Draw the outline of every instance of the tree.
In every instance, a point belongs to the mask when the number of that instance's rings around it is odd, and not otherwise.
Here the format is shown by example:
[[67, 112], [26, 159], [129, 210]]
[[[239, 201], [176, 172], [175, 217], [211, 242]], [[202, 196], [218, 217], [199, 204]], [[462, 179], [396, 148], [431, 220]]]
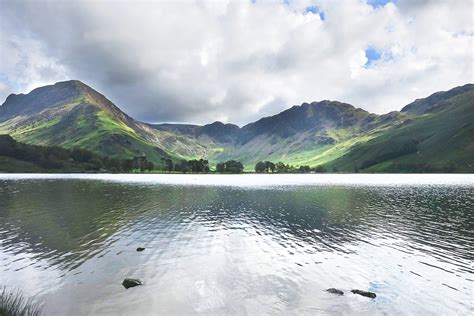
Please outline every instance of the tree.
[[181, 162], [175, 164], [174, 169], [176, 171], [186, 173], [189, 171], [189, 166], [188, 161], [184, 160], [179, 161]]
[[202, 167], [202, 172], [208, 173], [210, 171], [209, 164], [208, 160], [206, 160], [200, 159], [200, 160]]
[[194, 159], [195, 160], [190, 160], [188, 161], [189, 167], [191, 172], [195, 172], [193, 173], [199, 172], [199, 161]]
[[279, 173], [283, 173], [287, 172], [287, 166], [282, 162], [277, 162], [275, 166], [276, 172]]
[[275, 171], [275, 164], [273, 162], [269, 161], [266, 161], [264, 162], [265, 166], [265, 172], [270, 172], [274, 173]]
[[243, 166], [240, 162], [233, 160], [228, 160], [230, 161], [222, 162], [218, 163], [216, 166], [216, 172], [223, 173], [241, 173], [243, 170]]
[[326, 169], [321, 165], [320, 165], [316, 167], [315, 170], [316, 173], [325, 173], [326, 171]]
[[233, 160], [231, 160], [224, 163], [224, 171], [227, 173], [242, 173], [244, 168], [244, 166], [240, 162]]
[[173, 161], [171, 159], [167, 158], [165, 161], [166, 170], [169, 172], [171, 172], [173, 169]]
[[121, 166], [123, 171], [126, 172], [130, 172], [133, 168], [133, 160], [129, 159], [125, 159], [127, 160], [122, 160]]
[[299, 172], [302, 173], [309, 173], [311, 170], [312, 169], [308, 166], [300, 166], [299, 168]]
[[265, 172], [266, 168], [265, 163], [261, 161], [259, 161], [255, 166], [255, 170], [257, 173], [261, 173]]
[[219, 162], [221, 163], [217, 163], [216, 168], [216, 172], [220, 173], [224, 173], [226, 171], [225, 164], [226, 163]]
[[55, 156], [51, 154], [50, 155], [43, 157], [42, 158], [40, 161], [40, 165], [48, 169], [54, 169], [63, 167], [63, 163]]
[[146, 156], [142, 155], [143, 156], [137, 156], [133, 158], [133, 167], [134, 169], [138, 169], [143, 172], [145, 170], [147, 159], [146, 161]]
[[166, 158], [163, 157], [159, 160], [161, 160], [161, 167], [163, 172], [166, 171], [167, 167], [166, 162]]
[[93, 157], [93, 153], [85, 149], [79, 148], [73, 148], [71, 154], [71, 156], [75, 161], [80, 162], [88, 162]]
[[133, 159], [121, 159], [101, 156], [89, 150], [82, 148], [74, 148], [70, 150], [55, 146], [40, 146], [21, 143], [16, 142], [13, 138], [8, 135], [0, 135], [0, 155], [5, 156], [12, 157], [19, 160], [31, 162], [45, 169], [56, 169], [63, 168], [66, 170], [83, 171], [90, 171], [88, 170], [98, 171], [105, 169], [112, 172], [129, 172], [134, 169], [147, 170], [151, 170], [155, 167], [152, 163], [147, 161], [145, 156], [137, 157]]
[[145, 166], [146, 170], [151, 171], [154, 169], [154, 164], [152, 162], [148, 161], [145, 163]]
[[103, 166], [103, 164], [100, 158], [99, 157], [95, 157], [91, 159], [90, 159], [89, 163], [91, 164], [93, 170], [100, 170]]
[[173, 162], [170, 158], [166, 158], [162, 157], [161, 160], [161, 165], [162, 165], [161, 169], [164, 173], [166, 171], [170, 172], [173, 171], [175, 167], [174, 166]]
[[191, 171], [196, 173], [200, 173], [205, 172], [205, 173], [209, 172], [209, 164], [208, 160], [201, 159], [199, 160], [192, 160], [188, 161], [188, 164]]

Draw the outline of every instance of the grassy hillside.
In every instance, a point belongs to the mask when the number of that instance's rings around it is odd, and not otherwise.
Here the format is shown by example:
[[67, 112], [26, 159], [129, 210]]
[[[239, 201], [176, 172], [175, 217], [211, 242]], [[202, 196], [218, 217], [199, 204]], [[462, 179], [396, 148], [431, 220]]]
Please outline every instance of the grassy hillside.
[[[152, 125], [157, 131], [166, 131], [185, 139], [190, 143], [198, 144], [205, 148], [205, 152], [200, 152], [201, 157], [206, 157], [212, 163], [233, 159], [241, 161], [247, 171], [253, 170], [256, 163], [262, 160], [281, 161], [295, 165], [309, 165], [314, 166], [326, 163], [346, 154], [354, 144], [366, 141], [386, 129], [407, 119], [407, 115], [398, 112], [380, 116], [372, 114], [344, 103], [329, 101], [320, 101], [293, 107], [274, 116], [264, 118], [241, 128], [231, 124], [224, 124], [217, 122], [205, 126], [170, 124]], [[165, 144], [162, 148], [170, 149], [173, 153], [182, 155], [182, 151], [176, 150]], [[196, 144], [193, 148], [195, 156], [187, 156], [196, 158]]]
[[[263, 129], [248, 141], [226, 150], [210, 159], [212, 161], [235, 159], [243, 162], [246, 170], [250, 171], [258, 161], [266, 160], [283, 162], [298, 166], [307, 165], [313, 167], [326, 164], [345, 155], [351, 151], [354, 146], [364, 143], [407, 121], [410, 117], [404, 113], [394, 112], [380, 116], [364, 112], [351, 106], [346, 106], [339, 107], [340, 103], [336, 102], [328, 104], [339, 108], [328, 117], [323, 113], [323, 120], [319, 113], [321, 109], [319, 103], [313, 103], [313, 107], [302, 117], [309, 116], [310, 121], [305, 129], [297, 130], [297, 122], [301, 120], [301, 113], [297, 114], [298, 119], [291, 123], [292, 127], [286, 128], [285, 137], [280, 134], [274, 134]], [[284, 122], [291, 122], [291, 119], [280, 118], [272, 124], [264, 123], [269, 125], [278, 127]], [[327, 101], [324, 101], [322, 110], [326, 111]], [[299, 111], [302, 107], [292, 107], [292, 111]], [[315, 120], [314, 116], [318, 116]]]
[[[166, 152], [159, 148], [152, 140], [156, 137], [154, 131], [145, 125], [135, 121], [122, 112], [103, 96], [80, 82], [72, 81], [41, 88], [32, 92], [36, 99], [28, 95], [21, 95], [14, 98], [9, 97], [5, 103], [0, 109], [0, 133], [9, 134], [19, 141], [31, 144], [50, 146], [60, 146], [66, 148], [80, 147], [92, 150], [102, 155], [120, 158], [130, 158], [144, 154], [152, 161], [159, 164], [162, 157], [171, 157]], [[40, 107], [35, 100], [43, 100]], [[47, 105], [47, 99], [51, 99], [51, 103]], [[60, 90], [62, 98], [57, 96]]]
[[[127, 159], [143, 154], [159, 168], [163, 157], [178, 161], [205, 158], [213, 165], [220, 161], [235, 160], [241, 161], [247, 171], [253, 170], [256, 163], [263, 160], [278, 161], [293, 165], [325, 166], [327, 170], [375, 172], [398, 172], [403, 171], [438, 172], [443, 171], [472, 172], [474, 168], [473, 126], [474, 122], [474, 85], [466, 85], [417, 100], [400, 110], [381, 115], [372, 114], [348, 104], [335, 101], [321, 101], [294, 106], [273, 116], [266, 117], [242, 127], [218, 122], [201, 126], [197, 125], [166, 124], [150, 125], [135, 120], [123, 112], [104, 96], [90, 87], [78, 81], [67, 81], [36, 89], [28, 94], [10, 95], [0, 109], [0, 134], [9, 134], [17, 140], [30, 144], [49, 146], [58, 146], [68, 149], [78, 147], [91, 150], [103, 156]], [[21, 168], [22, 163], [8, 161], [11, 168]]]
[[472, 90], [444, 100], [432, 105], [428, 110], [420, 115], [413, 115], [410, 120], [400, 126], [388, 130], [384, 133], [364, 143], [354, 146], [349, 153], [327, 164], [328, 167], [336, 168], [342, 170], [351, 170], [358, 169], [370, 172], [427, 171], [460, 172], [472, 172], [474, 167], [474, 92]]

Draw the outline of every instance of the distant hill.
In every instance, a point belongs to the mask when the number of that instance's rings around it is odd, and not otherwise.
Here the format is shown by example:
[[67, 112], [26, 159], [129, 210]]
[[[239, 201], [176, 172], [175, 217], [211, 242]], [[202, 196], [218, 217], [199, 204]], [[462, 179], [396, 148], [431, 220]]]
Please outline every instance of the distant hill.
[[247, 170], [251, 170], [257, 161], [263, 160], [280, 161], [296, 165], [324, 166], [329, 170], [352, 172], [417, 172], [472, 172], [474, 168], [473, 126], [474, 122], [474, 85], [469, 84], [417, 100], [402, 109], [382, 115], [376, 115], [346, 103], [328, 100], [303, 104], [243, 126], [218, 122], [205, 125], [175, 124], [148, 124], [134, 120], [122, 111], [103, 95], [80, 81], [72, 80], [38, 88], [27, 94], [10, 95], [0, 108], [0, 134], [9, 134], [19, 141], [37, 145], [60, 146], [66, 148], [80, 147], [92, 150], [102, 155], [124, 158], [145, 154], [148, 159], [159, 165], [163, 156], [177, 161], [181, 159], [206, 158], [212, 163], [233, 159], [241, 161]]

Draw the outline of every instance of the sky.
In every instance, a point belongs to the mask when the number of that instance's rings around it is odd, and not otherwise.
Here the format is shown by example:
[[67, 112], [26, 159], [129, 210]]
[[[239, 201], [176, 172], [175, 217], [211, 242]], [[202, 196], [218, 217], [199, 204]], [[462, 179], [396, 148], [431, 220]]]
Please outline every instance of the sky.
[[1, 0], [0, 5], [0, 104], [11, 93], [26, 93], [37, 87], [69, 79], [79, 79], [102, 93], [132, 117], [147, 122], [175, 122], [204, 124], [218, 120], [241, 125], [303, 103], [328, 99], [346, 102], [378, 114], [400, 109], [417, 98], [425, 97], [435, 92], [474, 82], [474, 0], [376, 0], [194, 1], [43, 1]]

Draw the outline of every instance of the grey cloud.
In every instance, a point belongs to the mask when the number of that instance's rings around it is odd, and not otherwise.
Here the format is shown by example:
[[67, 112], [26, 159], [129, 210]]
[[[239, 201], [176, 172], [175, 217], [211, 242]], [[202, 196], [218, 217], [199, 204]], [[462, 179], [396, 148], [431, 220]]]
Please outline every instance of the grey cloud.
[[[152, 122], [170, 121], [203, 123], [220, 119], [242, 124], [277, 112], [292, 105], [325, 99], [334, 99], [359, 105], [369, 111], [379, 113], [400, 108], [413, 99], [472, 80], [472, 36], [446, 36], [445, 29], [472, 34], [472, 22], [461, 3], [455, 1], [448, 13], [440, 1], [424, 1], [418, 6], [410, 5], [410, 1], [401, 1], [399, 6], [390, 5], [376, 10], [360, 1], [348, 0], [341, 4], [326, 0], [314, 1], [294, 1], [288, 6], [277, 3], [255, 4], [240, 2], [182, 2], [177, 4], [158, 2], [121, 3], [101, 2], [46, 2], [14, 1], [0, 3], [0, 38], [2, 45], [0, 53], [0, 97], [5, 98], [8, 93], [66, 79], [80, 79], [103, 93], [130, 115], [140, 120]], [[364, 51], [370, 44], [391, 53], [395, 58], [381, 61], [369, 69], [364, 69], [365, 59]], [[319, 6], [327, 15], [323, 23], [317, 15], [302, 14], [304, 8], [311, 4]], [[445, 20], [439, 21], [439, 14], [445, 14]], [[448, 47], [458, 47], [455, 52]]]

